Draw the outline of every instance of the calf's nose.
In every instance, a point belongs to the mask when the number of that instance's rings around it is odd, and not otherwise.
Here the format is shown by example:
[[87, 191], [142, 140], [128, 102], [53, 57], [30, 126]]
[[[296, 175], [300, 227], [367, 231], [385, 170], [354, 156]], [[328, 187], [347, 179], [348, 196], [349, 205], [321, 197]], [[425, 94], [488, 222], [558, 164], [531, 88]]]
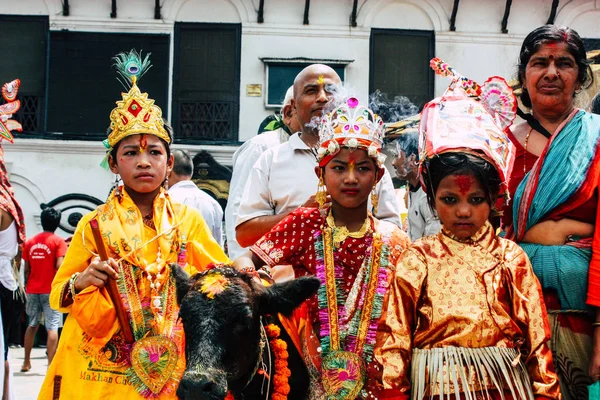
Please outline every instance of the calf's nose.
[[194, 373], [185, 373], [181, 380], [177, 391], [177, 395], [180, 399], [199, 400], [222, 400], [225, 398], [227, 390], [226, 384], [224, 385], [219, 383], [219, 379], [215, 379], [206, 374]]

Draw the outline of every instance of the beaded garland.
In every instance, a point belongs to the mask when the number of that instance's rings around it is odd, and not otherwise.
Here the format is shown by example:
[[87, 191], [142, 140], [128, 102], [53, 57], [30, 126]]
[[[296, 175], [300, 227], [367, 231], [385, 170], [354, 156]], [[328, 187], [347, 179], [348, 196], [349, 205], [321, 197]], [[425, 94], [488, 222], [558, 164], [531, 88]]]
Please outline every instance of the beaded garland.
[[365, 237], [366, 252], [364, 261], [347, 298], [342, 291], [343, 268], [337, 258], [333, 242], [333, 233], [331, 227], [324, 227], [315, 233], [316, 274], [321, 282], [318, 295], [321, 348], [323, 358], [322, 369], [322, 382], [329, 399], [353, 399], [360, 395], [366, 380], [366, 365], [372, 361], [378, 323], [381, 316], [388, 278], [388, 261], [389, 249], [387, 243], [379, 233]]

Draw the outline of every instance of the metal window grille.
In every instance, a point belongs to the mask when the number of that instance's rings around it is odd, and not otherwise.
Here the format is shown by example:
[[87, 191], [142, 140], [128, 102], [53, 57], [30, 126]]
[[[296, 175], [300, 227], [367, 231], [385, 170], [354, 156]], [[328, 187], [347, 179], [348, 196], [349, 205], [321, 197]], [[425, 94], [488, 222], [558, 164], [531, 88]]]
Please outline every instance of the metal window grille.
[[232, 127], [231, 123], [234, 119], [233, 110], [236, 108], [234, 102], [217, 102], [195, 101], [186, 101], [180, 103], [179, 137], [184, 138], [207, 139], [217, 140], [222, 139], [230, 139], [232, 135]]

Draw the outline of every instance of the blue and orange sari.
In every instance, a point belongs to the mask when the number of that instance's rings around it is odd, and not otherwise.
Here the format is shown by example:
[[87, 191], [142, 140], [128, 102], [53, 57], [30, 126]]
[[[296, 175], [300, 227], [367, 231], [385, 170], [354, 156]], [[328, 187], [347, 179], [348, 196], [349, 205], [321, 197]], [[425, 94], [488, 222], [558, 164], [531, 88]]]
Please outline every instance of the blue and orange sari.
[[557, 220], [581, 206], [597, 195], [600, 183], [600, 116], [587, 113], [581, 110], [574, 110], [551, 138], [536, 163], [520, 184], [514, 196], [513, 214], [514, 218], [514, 238], [528, 255], [534, 270], [543, 287], [552, 331], [551, 345], [564, 399], [588, 399], [588, 367], [592, 353], [592, 323], [595, 317], [595, 307], [600, 306], [600, 231], [596, 228], [593, 238], [583, 238], [558, 246], [549, 246], [521, 242], [528, 229], [545, 220]]

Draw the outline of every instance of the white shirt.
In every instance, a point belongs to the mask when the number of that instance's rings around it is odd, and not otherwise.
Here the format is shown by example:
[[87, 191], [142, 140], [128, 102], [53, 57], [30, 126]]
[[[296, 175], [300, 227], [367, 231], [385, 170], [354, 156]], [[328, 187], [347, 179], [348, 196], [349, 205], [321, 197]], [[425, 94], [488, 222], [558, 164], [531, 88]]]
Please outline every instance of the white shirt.
[[[251, 219], [262, 216], [275, 215], [291, 211], [302, 205], [312, 195], [317, 192], [318, 180], [313, 168], [318, 165], [316, 157], [312, 151], [296, 133], [290, 137], [288, 142], [272, 148], [263, 153], [253, 167], [245, 187], [238, 215], [236, 226]], [[400, 227], [399, 210], [390, 174], [386, 169], [384, 176], [376, 187], [379, 198], [377, 218], [390, 221]]]
[[18, 231], [16, 222], [12, 221], [8, 228], [3, 231], [0, 231], [0, 283], [7, 289], [11, 291], [16, 290], [18, 286], [13, 273], [12, 260], [16, 255], [18, 251]]
[[232, 260], [242, 255], [246, 250], [239, 245], [236, 239], [235, 227], [238, 216], [238, 212], [245, 186], [253, 166], [262, 154], [268, 149], [288, 141], [290, 136], [282, 127], [276, 130], [265, 132], [250, 139], [237, 149], [233, 156], [233, 172], [230, 184], [228, 201], [225, 210], [225, 226], [227, 239], [228, 255]]
[[169, 196], [174, 200], [178, 202], [197, 209], [201, 214], [210, 229], [215, 240], [223, 247], [222, 223], [223, 215], [223, 209], [218, 202], [208, 194], [198, 188], [194, 182], [190, 180], [184, 180], [175, 184], [168, 189]]
[[422, 237], [429, 236], [438, 233], [441, 228], [441, 224], [437, 216], [432, 211], [428, 203], [426, 194], [420, 186], [416, 191], [409, 190], [408, 223], [408, 230], [411, 241], [414, 241]]

